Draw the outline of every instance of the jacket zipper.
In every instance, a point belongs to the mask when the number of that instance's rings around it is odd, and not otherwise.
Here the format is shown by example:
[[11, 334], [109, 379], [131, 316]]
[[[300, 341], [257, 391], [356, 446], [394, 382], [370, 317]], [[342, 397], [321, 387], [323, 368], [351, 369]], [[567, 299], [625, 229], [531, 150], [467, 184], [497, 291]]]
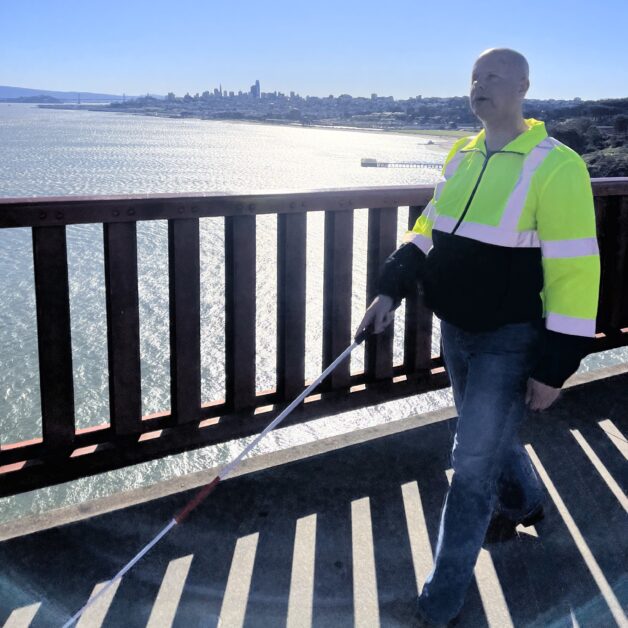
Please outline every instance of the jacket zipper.
[[485, 156], [485, 160], [481, 171], [470, 196], [468, 200], [461, 216], [457, 222], [452, 232], [451, 231], [452, 235], [456, 233], [468, 210], [473, 199], [487, 165], [491, 157], [496, 154], [500, 153], [504, 153], [523, 154], [516, 151], [496, 151], [488, 157], [483, 153], [481, 153]]

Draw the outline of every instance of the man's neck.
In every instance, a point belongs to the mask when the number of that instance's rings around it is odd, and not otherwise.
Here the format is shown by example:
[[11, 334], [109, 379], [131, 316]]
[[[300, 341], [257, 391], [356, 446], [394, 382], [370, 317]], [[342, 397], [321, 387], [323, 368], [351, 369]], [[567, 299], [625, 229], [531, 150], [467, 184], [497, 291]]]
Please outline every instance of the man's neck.
[[503, 120], [491, 122], [484, 121], [486, 149], [490, 152], [495, 152], [500, 150], [522, 133], [528, 130], [528, 128], [522, 116], [517, 118], [508, 120]]

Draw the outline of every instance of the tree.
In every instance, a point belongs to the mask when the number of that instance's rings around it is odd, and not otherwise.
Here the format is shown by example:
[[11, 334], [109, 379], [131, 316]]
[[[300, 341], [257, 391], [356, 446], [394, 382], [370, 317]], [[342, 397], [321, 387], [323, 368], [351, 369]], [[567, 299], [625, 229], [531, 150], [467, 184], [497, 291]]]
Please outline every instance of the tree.
[[621, 114], [614, 117], [614, 130], [616, 134], [625, 136], [628, 131], [628, 116]]
[[588, 146], [587, 147], [587, 152], [590, 152], [599, 149], [603, 148], [605, 144], [604, 137], [597, 127], [594, 125], [590, 125], [585, 134]]
[[175, 94], [172, 92], [168, 92], [166, 99], [169, 102], [174, 102], [176, 98]]
[[573, 122], [574, 126], [582, 133], [586, 133], [587, 130], [591, 127], [592, 123], [591, 119], [586, 117], [574, 118]]
[[614, 113], [614, 108], [604, 105], [600, 105], [596, 104], [591, 106], [588, 108], [589, 112], [596, 120], [600, 121], [608, 117]]
[[597, 151], [589, 155], [584, 156], [591, 177], [624, 177], [628, 176], [628, 150], [624, 149], [613, 149], [609, 150]]
[[571, 126], [559, 125], [550, 132], [549, 134], [578, 153], [581, 154], [585, 152], [586, 143], [584, 135], [575, 128]]

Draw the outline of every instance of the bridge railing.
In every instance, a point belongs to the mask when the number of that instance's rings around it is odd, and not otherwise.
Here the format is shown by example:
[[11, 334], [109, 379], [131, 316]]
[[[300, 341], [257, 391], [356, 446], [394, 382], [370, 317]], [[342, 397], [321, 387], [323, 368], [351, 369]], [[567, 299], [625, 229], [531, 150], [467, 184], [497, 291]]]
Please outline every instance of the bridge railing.
[[[304, 388], [307, 212], [324, 212], [324, 268], [322, 338], [324, 367], [351, 343], [352, 256], [354, 209], [368, 208], [367, 286], [364, 303], [375, 295], [376, 278], [383, 261], [396, 247], [398, 207], [409, 207], [408, 224], [412, 225], [433, 194], [433, 186], [422, 185], [263, 194], [225, 195], [169, 195], [0, 199], [0, 228], [23, 227], [32, 228], [42, 423], [41, 438], [0, 446], [0, 495], [7, 495], [257, 433]], [[348, 361], [337, 368], [320, 390], [287, 419], [286, 425], [448, 386], [440, 357], [431, 355], [432, 314], [416, 295], [406, 301], [402, 365], [393, 366], [393, 327], [366, 341], [364, 371], [351, 374]], [[100, 223], [103, 227], [110, 408], [109, 422], [77, 431], [73, 377], [66, 225]], [[137, 222], [167, 219], [168, 235], [171, 410], [156, 415], [142, 416], [137, 249]], [[602, 282], [596, 346], [598, 351], [628, 344], [628, 179], [602, 179], [593, 181], [602, 261]], [[199, 218], [224, 217], [225, 269], [225, 399], [202, 404], [201, 386]], [[260, 394], [255, 388], [256, 270], [255, 230], [257, 215], [277, 214], [277, 359], [275, 389]]]

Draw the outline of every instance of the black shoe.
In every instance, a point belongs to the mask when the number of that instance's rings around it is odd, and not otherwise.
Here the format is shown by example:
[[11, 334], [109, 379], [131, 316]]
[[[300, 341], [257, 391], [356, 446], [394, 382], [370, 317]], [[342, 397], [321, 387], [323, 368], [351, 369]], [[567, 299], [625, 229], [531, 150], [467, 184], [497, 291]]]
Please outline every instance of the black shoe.
[[517, 536], [516, 527], [521, 524], [526, 527], [536, 524], [544, 518], [544, 510], [542, 505], [540, 505], [526, 516], [517, 520], [513, 520], [502, 514], [497, 514], [492, 517], [487, 530], [485, 538], [485, 543], [495, 543], [507, 541]]
[[448, 628], [457, 624], [457, 618], [449, 622], [445, 623], [435, 623], [429, 620], [423, 616], [421, 612], [417, 609], [414, 616], [414, 623], [410, 624], [413, 628]]
[[[380, 614], [382, 619], [392, 619], [400, 626], [411, 628], [445, 628], [451, 624], [434, 623], [423, 617], [418, 608], [417, 603], [417, 597], [392, 600], [388, 602], [380, 604]], [[384, 621], [382, 625], [387, 625]]]
[[[382, 620], [386, 619], [390, 620], [394, 620], [394, 625], [405, 626], [409, 626], [413, 625], [416, 610], [417, 596], [410, 598], [394, 599], [380, 604], [380, 616]], [[382, 622], [384, 626], [389, 624], [385, 622]]]

